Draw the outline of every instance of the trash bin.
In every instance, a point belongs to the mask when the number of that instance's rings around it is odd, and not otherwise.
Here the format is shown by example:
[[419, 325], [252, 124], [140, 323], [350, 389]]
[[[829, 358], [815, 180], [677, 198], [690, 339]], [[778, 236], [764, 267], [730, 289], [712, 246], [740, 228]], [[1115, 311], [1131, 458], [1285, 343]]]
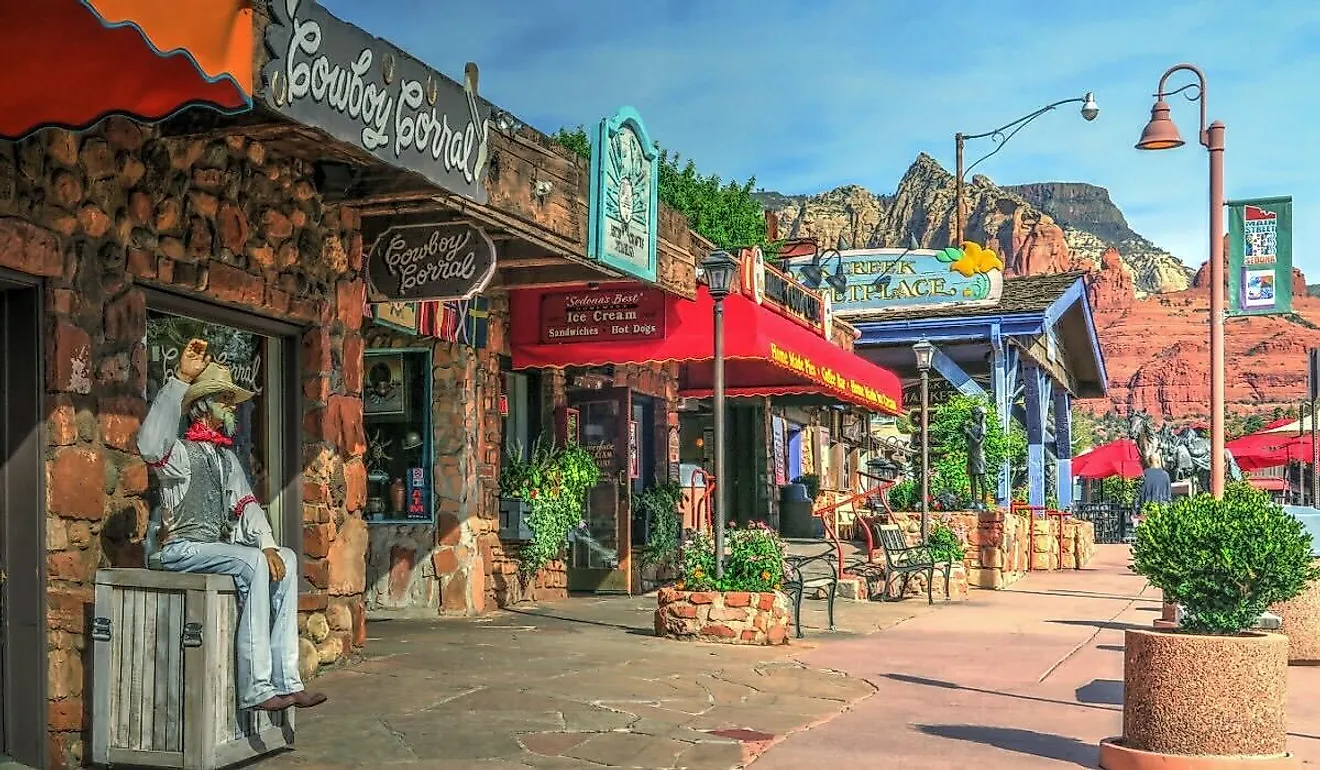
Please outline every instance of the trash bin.
[[812, 516], [813, 502], [807, 494], [805, 485], [798, 483], [792, 483], [781, 487], [780, 508], [780, 532], [783, 537], [794, 538], [822, 538], [824, 534], [823, 524], [819, 518]]

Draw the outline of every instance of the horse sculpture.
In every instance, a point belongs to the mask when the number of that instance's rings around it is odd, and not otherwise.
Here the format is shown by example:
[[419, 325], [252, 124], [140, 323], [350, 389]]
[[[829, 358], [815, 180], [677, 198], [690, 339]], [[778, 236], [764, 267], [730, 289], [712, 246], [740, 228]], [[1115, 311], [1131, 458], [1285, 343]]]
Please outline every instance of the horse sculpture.
[[1136, 444], [1141, 464], [1143, 468], [1163, 467], [1165, 459], [1161, 444], [1160, 436], [1155, 427], [1153, 417], [1143, 410], [1132, 412], [1129, 418], [1128, 429], [1129, 438]]

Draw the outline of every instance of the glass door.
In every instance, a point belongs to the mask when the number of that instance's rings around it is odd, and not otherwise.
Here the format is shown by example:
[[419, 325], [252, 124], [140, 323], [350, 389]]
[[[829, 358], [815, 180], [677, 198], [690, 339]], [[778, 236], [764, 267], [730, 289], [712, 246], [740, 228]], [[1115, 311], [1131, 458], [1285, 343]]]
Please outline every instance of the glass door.
[[569, 393], [569, 404], [579, 410], [582, 446], [592, 452], [601, 471], [601, 481], [589, 494], [584, 515], [585, 529], [573, 533], [569, 549], [568, 590], [604, 593], [631, 593], [631, 480], [630, 439], [632, 418], [631, 391], [624, 387]]

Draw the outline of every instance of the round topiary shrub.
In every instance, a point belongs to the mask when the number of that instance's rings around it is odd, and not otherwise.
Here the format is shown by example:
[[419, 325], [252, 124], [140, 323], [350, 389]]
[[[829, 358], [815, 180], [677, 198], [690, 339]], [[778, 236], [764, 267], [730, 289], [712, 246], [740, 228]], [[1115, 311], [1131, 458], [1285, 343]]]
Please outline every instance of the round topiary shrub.
[[1244, 482], [1229, 485], [1222, 500], [1208, 495], [1179, 499], [1170, 505], [1150, 507], [1135, 533], [1133, 570], [1163, 591], [1167, 601], [1180, 603], [1185, 611], [1180, 630], [1192, 633], [1230, 635], [1251, 629], [1269, 605], [1295, 597], [1320, 573], [1313, 565], [1312, 537], [1298, 520], [1288, 514], [1267, 495]]

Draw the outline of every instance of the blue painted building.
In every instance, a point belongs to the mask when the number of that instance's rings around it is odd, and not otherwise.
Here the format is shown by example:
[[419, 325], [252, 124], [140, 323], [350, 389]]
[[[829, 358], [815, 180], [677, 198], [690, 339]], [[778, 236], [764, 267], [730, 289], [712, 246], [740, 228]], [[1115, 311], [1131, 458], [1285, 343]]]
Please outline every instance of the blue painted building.
[[[1047, 456], [1057, 459], [1055, 499], [1061, 509], [1070, 506], [1072, 494], [1070, 405], [1073, 399], [1101, 398], [1107, 394], [1105, 367], [1088, 299], [1083, 271], [1003, 279], [999, 300], [991, 304], [964, 305], [952, 301], [944, 306], [848, 313], [846, 301], [834, 307], [862, 333], [855, 346], [858, 353], [902, 376], [906, 387], [914, 387], [920, 382], [912, 346], [923, 338], [935, 345], [932, 379], [942, 378], [958, 391], [969, 395], [992, 394], [1001, 426], [1015, 419], [1025, 426], [1028, 442], [1027, 475], [1030, 505], [1043, 506], [1050, 495], [1046, 487]], [[1011, 498], [1011, 475], [1007, 467], [1001, 475], [998, 498], [1003, 505]]]

